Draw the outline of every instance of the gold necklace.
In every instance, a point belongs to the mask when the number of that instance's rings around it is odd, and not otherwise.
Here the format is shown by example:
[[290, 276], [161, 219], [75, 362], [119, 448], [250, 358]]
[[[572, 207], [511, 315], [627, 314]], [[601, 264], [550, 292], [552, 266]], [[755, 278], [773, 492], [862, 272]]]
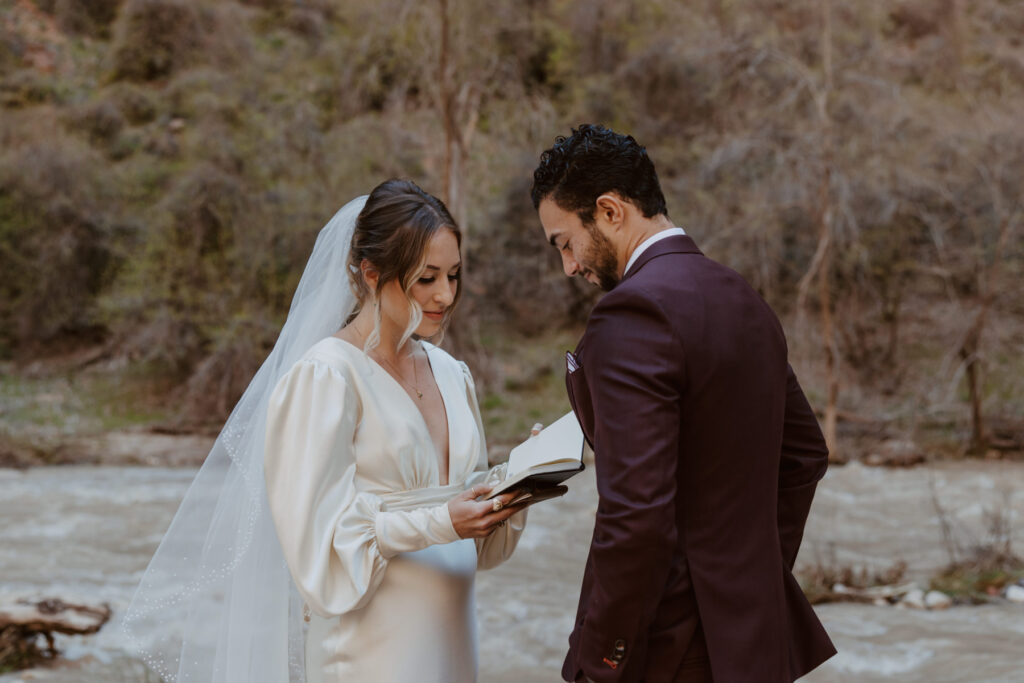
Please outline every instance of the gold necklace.
[[400, 381], [408, 387], [412, 388], [417, 395], [418, 399], [423, 399], [423, 394], [418, 385], [418, 364], [414, 355], [411, 356], [414, 367], [414, 383], [410, 386], [408, 382], [401, 373], [392, 363], [382, 356], [379, 358], [394, 371]]

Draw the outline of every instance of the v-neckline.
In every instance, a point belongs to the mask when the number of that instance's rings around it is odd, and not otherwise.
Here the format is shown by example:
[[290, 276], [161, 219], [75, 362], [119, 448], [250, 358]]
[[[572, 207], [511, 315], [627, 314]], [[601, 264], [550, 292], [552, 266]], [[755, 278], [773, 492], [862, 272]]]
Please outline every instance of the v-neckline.
[[[330, 338], [341, 342], [359, 353], [385, 375], [391, 383], [413, 408], [426, 435], [434, 453], [433, 463], [437, 477], [437, 485], [442, 485], [440, 481], [440, 455], [437, 451], [437, 446], [423, 412], [399, 381], [382, 365], [367, 353], [347, 340], [332, 334]], [[429, 349], [420, 341], [428, 364], [428, 368], [437, 387], [445, 417], [445, 421], [447, 429], [447, 444], [448, 486], [452, 483], [452, 437], [453, 433], [451, 415], [442, 384], [438, 379], [431, 362]]]

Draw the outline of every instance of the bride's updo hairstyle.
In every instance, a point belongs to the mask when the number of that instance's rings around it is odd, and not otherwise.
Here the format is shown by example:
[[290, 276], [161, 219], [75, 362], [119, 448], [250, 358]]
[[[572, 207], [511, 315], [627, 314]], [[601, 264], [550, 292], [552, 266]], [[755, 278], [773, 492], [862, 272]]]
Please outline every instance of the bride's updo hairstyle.
[[[359, 303], [353, 317], [366, 305], [375, 305], [375, 326], [365, 343], [366, 351], [376, 347], [380, 341], [381, 310], [377, 305], [382, 287], [392, 281], [398, 281], [409, 302], [410, 319], [399, 345], [403, 344], [411, 337], [422, 321], [422, 310], [409, 294], [409, 290], [420, 276], [425, 265], [427, 244], [439, 230], [446, 229], [452, 231], [461, 249], [461, 232], [443, 202], [408, 180], [391, 179], [382, 183], [372, 190], [355, 224], [348, 266], [350, 282]], [[365, 258], [380, 275], [373, 291], [363, 277], [360, 266]], [[461, 295], [461, 285], [447, 311], [439, 334], [444, 332]]]

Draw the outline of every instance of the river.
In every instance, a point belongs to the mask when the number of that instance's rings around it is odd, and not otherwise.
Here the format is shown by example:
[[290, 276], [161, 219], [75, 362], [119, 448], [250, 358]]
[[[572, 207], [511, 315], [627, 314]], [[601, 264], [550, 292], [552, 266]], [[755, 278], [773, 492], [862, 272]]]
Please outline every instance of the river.
[[[118, 614], [123, 609], [193, 475], [192, 469], [69, 466], [0, 471], [0, 593], [8, 597], [47, 596], [109, 603]], [[908, 577], [922, 580], [948, 560], [932, 498], [933, 490], [964, 542], [983, 538], [986, 515], [998, 507], [1013, 521], [1016, 547], [1024, 549], [1024, 463], [978, 462], [939, 463], [907, 470], [877, 469], [854, 465], [832, 469], [819, 487], [800, 558], [801, 565], [833, 553], [839, 562], [883, 568], [899, 558], [908, 562]], [[589, 540], [597, 496], [591, 471], [572, 479], [570, 495], [535, 507], [515, 558], [499, 568], [477, 576], [482, 683], [557, 682]], [[807, 683], [833, 683], [887, 681], [1024, 681], [1024, 606], [1001, 601], [992, 605], [927, 611], [849, 604], [822, 605], [817, 610], [841, 653], [803, 679]], [[1, 683], [27, 680], [65, 683], [157, 681], [124, 652], [116, 628], [109, 626], [93, 637], [58, 637], [64, 660], [52, 666], [0, 676]]]

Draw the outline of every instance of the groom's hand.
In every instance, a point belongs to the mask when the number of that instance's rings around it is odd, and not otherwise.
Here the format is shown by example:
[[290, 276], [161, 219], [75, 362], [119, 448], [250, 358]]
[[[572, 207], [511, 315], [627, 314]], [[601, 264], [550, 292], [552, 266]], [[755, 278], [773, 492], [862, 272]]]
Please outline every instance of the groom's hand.
[[476, 498], [489, 493], [492, 487], [479, 484], [449, 500], [448, 505], [453, 526], [460, 538], [485, 538], [501, 525], [511, 516], [522, 509], [522, 505], [505, 506], [517, 495], [516, 491], [505, 493], [492, 499], [478, 502]]

